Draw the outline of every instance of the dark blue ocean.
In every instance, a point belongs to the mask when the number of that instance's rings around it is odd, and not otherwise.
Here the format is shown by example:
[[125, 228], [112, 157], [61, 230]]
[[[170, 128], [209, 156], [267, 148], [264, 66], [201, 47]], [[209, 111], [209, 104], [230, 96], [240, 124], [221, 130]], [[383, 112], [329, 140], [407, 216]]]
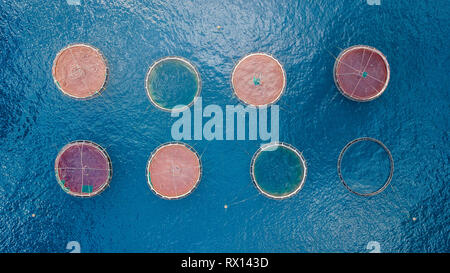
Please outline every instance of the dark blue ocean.
[[[66, 1], [16, 0], [0, 0], [0, 252], [68, 252], [66, 245], [71, 241], [78, 241], [82, 252], [369, 252], [368, 242], [378, 242], [381, 252], [450, 252], [449, 126], [450, 92], [450, 6], [447, 0], [381, 0], [381, 5], [368, 5], [366, 0], [265, 1], [243, 0], [195, 0], [146, 1], [142, 0], [80, 1], [80, 5], [69, 5]], [[265, 52], [271, 54], [283, 64], [287, 77], [286, 91], [280, 100], [280, 140], [294, 146], [303, 153], [308, 165], [308, 175], [304, 187], [297, 195], [285, 200], [274, 200], [264, 197], [252, 183], [249, 171], [251, 157], [263, 142], [259, 140], [231, 141], [185, 141], [202, 154], [203, 176], [197, 189], [185, 199], [168, 201], [161, 199], [151, 192], [146, 182], [145, 169], [149, 155], [161, 143], [172, 141], [171, 127], [176, 119], [150, 104], [144, 87], [145, 74], [152, 63], [166, 56], [180, 56], [189, 60], [197, 67], [201, 76], [203, 105], [236, 105], [240, 101], [233, 96], [230, 80], [234, 63], [250, 52]], [[100, 195], [90, 199], [80, 199], [65, 194], [56, 181], [53, 167], [57, 152], [67, 143], [78, 139], [86, 139], [102, 145], [111, 157], [114, 173], [110, 186]], [[340, 182], [336, 168], [339, 152], [349, 141], [364, 136], [380, 139], [390, 150], [395, 162], [395, 172], [390, 186], [381, 194], [366, 198], [352, 194]], [[343, 49], [356, 44], [365, 44], [375, 47], [385, 54], [391, 66], [391, 80], [386, 91], [380, 98], [368, 103], [356, 103], [345, 98], [338, 92], [333, 80], [334, 57]], [[52, 62], [58, 51], [67, 45], [76, 42], [88, 43], [100, 49], [108, 61], [109, 80], [102, 96], [86, 101], [77, 101], [63, 95], [55, 86], [51, 72]], [[349, 157], [359, 168], [348, 168], [356, 178], [359, 171], [375, 177], [385, 177], [385, 163], [374, 168], [369, 154], [362, 151]], [[364, 164], [373, 171], [365, 172]]]

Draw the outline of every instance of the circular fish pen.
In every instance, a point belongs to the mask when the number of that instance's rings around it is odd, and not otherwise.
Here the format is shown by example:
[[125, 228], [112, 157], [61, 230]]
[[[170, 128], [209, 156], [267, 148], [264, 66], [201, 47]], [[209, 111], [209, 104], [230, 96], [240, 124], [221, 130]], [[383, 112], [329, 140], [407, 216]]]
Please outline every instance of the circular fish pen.
[[[391, 153], [387, 147], [380, 141], [376, 139], [367, 137], [361, 137], [350, 142], [341, 150], [338, 160], [337, 169], [340, 180], [347, 190], [359, 196], [374, 196], [384, 191], [388, 186], [392, 180], [394, 169], [394, 161]], [[379, 170], [389, 168], [389, 170], [386, 180], [382, 179], [386, 176]], [[350, 154], [348, 160], [351, 164], [346, 165], [344, 161], [346, 153]], [[348, 176], [347, 179], [344, 179], [343, 171], [344, 166]], [[381, 181], [384, 183], [380, 185], [373, 185], [373, 183]], [[378, 174], [375, 180], [371, 178], [374, 174]], [[359, 144], [363, 144], [359, 148], [355, 146]], [[351, 176], [356, 173], [356, 177]]]
[[159, 109], [166, 111], [182, 111], [192, 106], [200, 95], [202, 85], [199, 73], [195, 66], [185, 59], [180, 57], [165, 57], [155, 62], [149, 69], [146, 75], [145, 84], [147, 95], [152, 104]]
[[370, 101], [379, 97], [387, 88], [390, 78], [390, 69], [389, 64], [385, 56], [378, 50], [372, 47], [362, 45], [358, 45], [343, 50], [337, 58], [334, 67], [334, 81], [339, 91], [346, 97], [354, 101], [363, 102]]
[[90, 141], [83, 140], [72, 142], [64, 146], [59, 152], [55, 161], [55, 172], [58, 183], [65, 192], [71, 195], [79, 197], [91, 197], [100, 194], [110, 183], [112, 176], [112, 164], [109, 156], [104, 148], [97, 144]]
[[62, 93], [76, 99], [90, 99], [100, 94], [105, 88], [108, 76], [107, 62], [100, 51], [92, 46], [85, 44], [73, 44], [62, 49], [55, 57], [52, 68], [52, 73], [55, 84]]
[[151, 190], [157, 195], [165, 199], [178, 199], [189, 195], [197, 186], [200, 181], [202, 173], [202, 168], [200, 158], [197, 152], [190, 146], [184, 143], [178, 142], [171, 142], [159, 146], [152, 153], [148, 161], [146, 170], [147, 182]]
[[253, 53], [242, 58], [235, 66], [232, 73], [231, 80], [234, 93], [238, 99], [247, 104], [254, 106], [264, 106], [276, 103], [279, 100], [285, 89], [286, 83], [286, 74], [280, 62], [270, 55], [263, 53]]
[[259, 148], [253, 156], [251, 161], [250, 172], [253, 183], [262, 194], [268, 197], [276, 199], [284, 199], [293, 196], [301, 190], [305, 182], [307, 175], [307, 167], [306, 162], [302, 154], [293, 146], [285, 143], [270, 143]]

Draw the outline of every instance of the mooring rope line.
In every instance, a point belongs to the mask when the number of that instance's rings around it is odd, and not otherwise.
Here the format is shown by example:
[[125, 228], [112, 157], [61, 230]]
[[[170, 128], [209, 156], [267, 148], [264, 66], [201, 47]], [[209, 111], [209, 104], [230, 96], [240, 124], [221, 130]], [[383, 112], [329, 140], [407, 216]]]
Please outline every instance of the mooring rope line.
[[254, 195], [239, 201], [233, 202], [229, 204], [226, 205], [228, 206], [235, 206], [235, 205], [243, 203], [255, 198], [256, 197], [260, 196], [260, 193], [258, 193]]
[[327, 49], [324, 49], [328, 51], [328, 52], [335, 60], [336, 61], [339, 63], [341, 63], [347, 66], [356, 71], [360, 74], [363, 72], [359, 70], [350, 65], [347, 64], [343, 62], [339, 59]]

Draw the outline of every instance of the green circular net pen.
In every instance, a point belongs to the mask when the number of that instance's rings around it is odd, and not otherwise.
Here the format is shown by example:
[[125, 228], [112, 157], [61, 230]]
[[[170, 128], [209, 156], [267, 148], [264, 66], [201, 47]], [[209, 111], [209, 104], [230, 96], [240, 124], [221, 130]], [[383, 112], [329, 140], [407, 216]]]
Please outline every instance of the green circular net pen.
[[148, 97], [152, 104], [161, 110], [168, 111], [182, 111], [193, 105], [200, 94], [201, 90], [201, 78], [195, 66], [185, 59], [180, 57], [166, 57], [159, 60], [150, 67], [146, 76], [145, 85]]
[[301, 190], [305, 182], [307, 174], [307, 168], [305, 159], [297, 149], [291, 145], [284, 143], [272, 143], [261, 147], [253, 156], [251, 163], [250, 171], [253, 183], [261, 193], [268, 197], [276, 199], [283, 199], [293, 196]]

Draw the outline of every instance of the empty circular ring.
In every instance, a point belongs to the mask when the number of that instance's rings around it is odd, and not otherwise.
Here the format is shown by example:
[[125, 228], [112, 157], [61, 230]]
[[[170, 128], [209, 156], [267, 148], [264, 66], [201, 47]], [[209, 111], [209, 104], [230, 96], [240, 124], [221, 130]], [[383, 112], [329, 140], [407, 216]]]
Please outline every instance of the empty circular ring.
[[[389, 149], [380, 141], [376, 139], [368, 137], [362, 137], [354, 140], [350, 142], [344, 147], [340, 153], [338, 160], [337, 167], [339, 178], [343, 185], [351, 192], [357, 195], [362, 196], [373, 196], [378, 194], [382, 192], [387, 188], [391, 181], [393, 176], [394, 168], [394, 161], [391, 153]], [[361, 193], [354, 190], [346, 183], [343, 177], [341, 170], [341, 162], [344, 155], [347, 150], [354, 144], [362, 141], [370, 141], [378, 144], [385, 150], [389, 157], [390, 163], [390, 172], [388, 177], [383, 186], [377, 190], [369, 193]]]

